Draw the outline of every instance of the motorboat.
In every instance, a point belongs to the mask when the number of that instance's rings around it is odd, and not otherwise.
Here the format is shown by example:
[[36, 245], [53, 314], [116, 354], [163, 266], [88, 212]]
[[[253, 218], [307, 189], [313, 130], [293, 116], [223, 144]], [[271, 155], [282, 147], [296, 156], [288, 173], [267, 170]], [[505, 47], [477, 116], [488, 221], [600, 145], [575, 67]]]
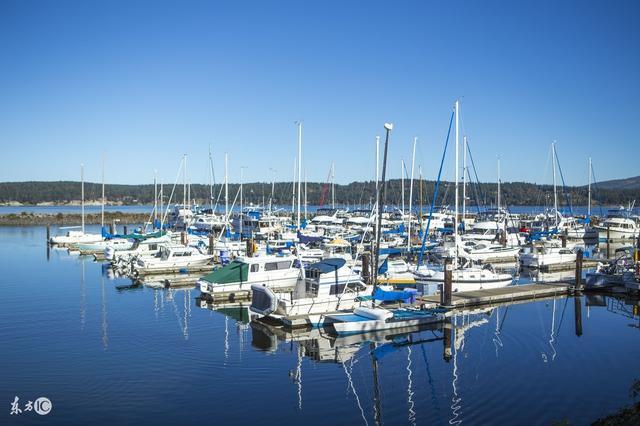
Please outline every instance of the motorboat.
[[307, 315], [309, 325], [316, 326], [322, 324], [326, 313], [353, 308], [366, 303], [364, 296], [371, 295], [372, 286], [364, 284], [359, 275], [348, 266], [346, 260], [342, 258], [330, 258], [319, 261], [304, 268], [304, 279], [299, 280], [294, 291], [287, 293], [278, 293], [265, 283], [251, 285], [252, 297], [251, 311], [257, 314], [278, 319], [301, 315]]
[[213, 263], [213, 255], [204, 254], [194, 247], [175, 244], [160, 245], [158, 253], [151, 257], [139, 257], [133, 265], [134, 271], [138, 274], [143, 274], [158, 273], [174, 271], [187, 272], [191, 269], [197, 269]]
[[200, 278], [197, 283], [203, 295], [213, 296], [217, 293], [249, 292], [253, 284], [265, 285], [272, 289], [291, 289], [296, 286], [301, 271], [297, 266], [296, 257], [291, 255], [286, 256], [274, 255], [262, 255], [253, 257], [239, 257], [228, 264]]

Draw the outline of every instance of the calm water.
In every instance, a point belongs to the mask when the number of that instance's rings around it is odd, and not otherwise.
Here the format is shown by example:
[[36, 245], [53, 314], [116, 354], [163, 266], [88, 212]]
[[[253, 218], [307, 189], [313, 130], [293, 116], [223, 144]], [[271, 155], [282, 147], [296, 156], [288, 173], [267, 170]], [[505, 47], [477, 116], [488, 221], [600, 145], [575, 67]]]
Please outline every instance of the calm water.
[[[288, 334], [245, 323], [247, 313], [234, 306], [219, 310], [199, 306], [196, 290], [164, 290], [141, 287], [126, 289], [130, 281], [104, 279], [101, 264], [54, 250], [47, 261], [44, 228], [0, 228], [0, 256], [3, 274], [0, 307], [0, 424], [68, 424], [72, 423], [163, 424], [377, 424], [546, 424], [566, 420], [573, 424], [585, 424], [637, 401], [633, 386], [640, 388], [640, 317], [634, 316], [632, 306], [611, 298], [564, 298], [485, 310], [455, 318], [451, 327], [451, 356], [447, 355], [445, 340], [449, 334], [441, 328], [396, 336], [383, 334], [336, 340], [316, 331]], [[53, 411], [44, 417], [29, 411], [10, 417], [11, 403], [17, 395], [20, 406], [43, 395], [53, 402]], [[576, 311], [581, 319], [581, 331], [576, 323]]]

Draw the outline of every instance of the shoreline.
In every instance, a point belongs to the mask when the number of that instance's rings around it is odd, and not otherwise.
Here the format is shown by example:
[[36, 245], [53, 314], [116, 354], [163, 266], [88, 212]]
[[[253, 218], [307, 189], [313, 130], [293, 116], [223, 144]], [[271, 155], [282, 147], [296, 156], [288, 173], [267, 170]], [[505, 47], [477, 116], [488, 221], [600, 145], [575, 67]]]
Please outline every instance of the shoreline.
[[[66, 226], [77, 225], [82, 222], [82, 215], [77, 213], [63, 213], [51, 214], [22, 212], [18, 213], [0, 214], [0, 226], [40, 226], [55, 225]], [[150, 215], [147, 213], [129, 213], [116, 211], [118, 212], [104, 212], [104, 222], [106, 226], [114, 221], [118, 221], [118, 224], [142, 224], [150, 220]], [[101, 223], [101, 213], [85, 214], [85, 224], [93, 225]]]

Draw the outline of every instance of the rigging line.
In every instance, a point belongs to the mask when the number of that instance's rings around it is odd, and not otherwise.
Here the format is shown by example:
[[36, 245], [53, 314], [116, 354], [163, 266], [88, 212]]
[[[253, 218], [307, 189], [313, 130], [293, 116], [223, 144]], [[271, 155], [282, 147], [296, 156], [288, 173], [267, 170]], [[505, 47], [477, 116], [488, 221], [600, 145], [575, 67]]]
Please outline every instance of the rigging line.
[[408, 374], [407, 381], [408, 379], [408, 391], [409, 414], [408, 418], [409, 422], [415, 426], [416, 422], [416, 413], [414, 409], [415, 404], [413, 400], [414, 391], [412, 389], [412, 378], [411, 363], [412, 365], [411, 356], [412, 352], [410, 346], [407, 346], [407, 358], [408, 362], [406, 367]]
[[[467, 140], [467, 150], [471, 163], [474, 173], [476, 181], [476, 196], [478, 204], [478, 212], [480, 212], [480, 204], [486, 203], [486, 199], [485, 195], [482, 190], [476, 168], [470, 148], [469, 140]], [[481, 197], [482, 195], [482, 200], [478, 195], [478, 190]], [[467, 169], [468, 175], [469, 173]]]
[[[592, 188], [597, 189], [597, 181], [595, 175], [595, 173], [593, 167], [593, 162], [591, 165], [591, 172], [593, 180], [592, 187]], [[600, 215], [603, 216], [602, 203], [599, 203]], [[598, 195], [599, 197], [599, 192]]]
[[[357, 404], [359, 409], [361, 413], [362, 418], [367, 426], [368, 426], [368, 422], [365, 415], [362, 405], [361, 405], [359, 397], [356, 391], [353, 383], [351, 374], [344, 363], [342, 363], [346, 376], [347, 376], [349, 385], [356, 399]], [[353, 362], [350, 364], [353, 365]]]
[[451, 130], [455, 113], [455, 111], [452, 111], [448, 130], [445, 144], [445, 148], [442, 156], [438, 174], [438, 178], [435, 185], [434, 194], [431, 205], [430, 210], [429, 217], [427, 223], [426, 229], [423, 231], [423, 235], [421, 247], [419, 254], [418, 267], [422, 264], [426, 243], [426, 239], [428, 234], [433, 212], [435, 202], [437, 198], [441, 176], [442, 171], [446, 152], [450, 137]]
[[562, 182], [562, 189], [565, 196], [565, 200], [566, 200], [570, 215], [573, 215], [571, 203], [568, 191], [566, 190], [566, 186], [559, 160], [557, 153], [557, 148], [556, 150], [554, 146], [555, 151], [555, 155], [556, 161], [560, 174], [560, 175]]
[[[565, 312], [569, 298], [568, 296], [566, 299], [565, 297], [565, 303], [558, 326], [555, 333], [557, 337], [562, 324]], [[556, 340], [557, 342], [557, 339]]]
[[434, 384], [433, 378], [431, 372], [424, 345], [421, 345], [421, 348], [426, 369], [428, 381], [428, 383], [431, 389], [431, 399], [436, 411], [436, 418], [438, 419], [438, 423], [442, 425], [442, 417], [440, 414], [441, 410], [436, 395], [436, 390]]

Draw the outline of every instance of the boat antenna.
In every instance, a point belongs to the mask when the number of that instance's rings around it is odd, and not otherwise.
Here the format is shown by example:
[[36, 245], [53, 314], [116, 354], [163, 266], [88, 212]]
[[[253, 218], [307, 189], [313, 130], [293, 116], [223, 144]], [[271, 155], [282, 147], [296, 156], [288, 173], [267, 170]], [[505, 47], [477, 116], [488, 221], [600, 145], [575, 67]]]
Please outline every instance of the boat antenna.
[[383, 158], [383, 164], [381, 180], [379, 187], [377, 210], [376, 242], [374, 270], [375, 276], [373, 281], [374, 283], [374, 292], [378, 285], [378, 274], [381, 234], [382, 205], [384, 204], [386, 168], [389, 138], [390, 133], [393, 128], [393, 123], [385, 123], [384, 126], [386, 133]]

